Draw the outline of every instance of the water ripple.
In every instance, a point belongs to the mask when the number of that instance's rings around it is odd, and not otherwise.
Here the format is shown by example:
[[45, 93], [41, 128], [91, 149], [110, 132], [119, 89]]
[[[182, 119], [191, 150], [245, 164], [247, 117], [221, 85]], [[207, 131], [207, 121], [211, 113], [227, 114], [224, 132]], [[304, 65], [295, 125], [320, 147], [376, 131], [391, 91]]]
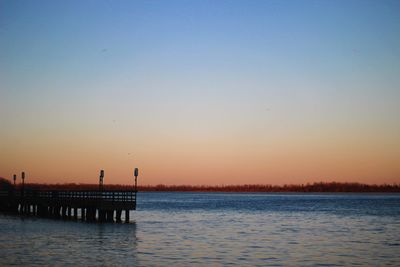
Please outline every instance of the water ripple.
[[398, 266], [400, 261], [400, 196], [386, 195], [309, 195], [261, 194], [141, 193], [139, 197], [138, 210], [131, 215], [135, 222], [128, 224], [95, 224], [67, 221], [19, 217], [0, 215], [0, 266], [16, 265], [37, 266], [49, 265], [54, 266], [82, 265], [87, 266], [175, 266], [281, 266], [337, 266], [350, 265], [373, 266]]

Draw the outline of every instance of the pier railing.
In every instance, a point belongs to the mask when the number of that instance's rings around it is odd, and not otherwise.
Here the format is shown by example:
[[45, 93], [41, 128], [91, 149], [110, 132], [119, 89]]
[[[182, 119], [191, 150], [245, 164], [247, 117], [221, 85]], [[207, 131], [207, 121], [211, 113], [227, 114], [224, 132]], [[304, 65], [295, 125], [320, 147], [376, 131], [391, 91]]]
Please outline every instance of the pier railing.
[[19, 191], [15, 192], [15, 197], [23, 197], [27, 199], [34, 199], [36, 198], [41, 199], [52, 200], [56, 199], [61, 200], [98, 200], [116, 202], [121, 202], [123, 203], [128, 202], [132, 202], [132, 203], [136, 201], [136, 191], [122, 191], [118, 190], [112, 191], [59, 191], [61, 190], [53, 191], [29, 190], [23, 192]]

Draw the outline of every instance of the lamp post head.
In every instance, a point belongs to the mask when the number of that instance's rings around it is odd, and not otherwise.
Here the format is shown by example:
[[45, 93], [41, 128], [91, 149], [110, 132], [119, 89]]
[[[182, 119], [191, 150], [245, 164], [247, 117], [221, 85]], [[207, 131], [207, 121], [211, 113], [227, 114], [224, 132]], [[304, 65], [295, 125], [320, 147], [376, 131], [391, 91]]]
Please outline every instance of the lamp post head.
[[139, 173], [139, 172], [138, 168], [135, 168], [134, 171], [134, 176], [137, 177]]
[[100, 177], [103, 178], [104, 176], [104, 170], [100, 170]]
[[21, 175], [22, 180], [26, 179], [25, 178], [25, 172], [22, 172]]

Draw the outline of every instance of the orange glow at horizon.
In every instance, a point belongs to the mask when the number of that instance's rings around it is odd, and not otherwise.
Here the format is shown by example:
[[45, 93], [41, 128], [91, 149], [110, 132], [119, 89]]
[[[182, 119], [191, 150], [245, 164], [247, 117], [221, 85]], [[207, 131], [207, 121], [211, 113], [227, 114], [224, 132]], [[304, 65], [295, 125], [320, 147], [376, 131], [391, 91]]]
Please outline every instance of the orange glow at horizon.
[[38, 139], [28, 149], [18, 151], [9, 147], [10, 153], [1, 159], [1, 176], [10, 179], [14, 173], [19, 174], [23, 169], [27, 174], [27, 182], [48, 183], [98, 183], [98, 170], [105, 169], [105, 184], [131, 184], [133, 180], [133, 168], [140, 167], [139, 184], [145, 185], [168, 184], [212, 185], [235, 184], [297, 184], [324, 181], [357, 182], [373, 184], [392, 183], [399, 183], [400, 171], [398, 148], [389, 144], [372, 145], [364, 140], [349, 139], [334, 143], [321, 141], [315, 136], [299, 138], [289, 134], [285, 136], [278, 135], [265, 137], [255, 136], [243, 139], [242, 143], [237, 142], [239, 136], [230, 136], [216, 135], [203, 138], [194, 135], [187, 139], [183, 136], [167, 137], [157, 136], [158, 143], [151, 143], [143, 137], [131, 145], [137, 149], [127, 150], [123, 139], [107, 143], [103, 138], [87, 140], [79, 145], [66, 142], [54, 143]]

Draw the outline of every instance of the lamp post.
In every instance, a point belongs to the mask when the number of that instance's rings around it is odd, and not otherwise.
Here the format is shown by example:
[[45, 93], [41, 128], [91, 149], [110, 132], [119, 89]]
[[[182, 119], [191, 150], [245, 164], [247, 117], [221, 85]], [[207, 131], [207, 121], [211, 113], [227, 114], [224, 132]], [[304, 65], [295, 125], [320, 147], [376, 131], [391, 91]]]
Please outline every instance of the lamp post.
[[134, 169], [135, 183], [135, 191], [137, 191], [137, 179], [139, 172], [138, 168], [136, 168]]
[[99, 190], [102, 191], [103, 189], [104, 172], [104, 170], [100, 170], [99, 185]]
[[17, 175], [15, 174], [14, 173], [13, 178], [14, 188], [16, 185], [16, 181]]
[[24, 190], [25, 182], [24, 184], [25, 176], [25, 172], [23, 172], [21, 173], [22, 185], [22, 195], [24, 195]]

